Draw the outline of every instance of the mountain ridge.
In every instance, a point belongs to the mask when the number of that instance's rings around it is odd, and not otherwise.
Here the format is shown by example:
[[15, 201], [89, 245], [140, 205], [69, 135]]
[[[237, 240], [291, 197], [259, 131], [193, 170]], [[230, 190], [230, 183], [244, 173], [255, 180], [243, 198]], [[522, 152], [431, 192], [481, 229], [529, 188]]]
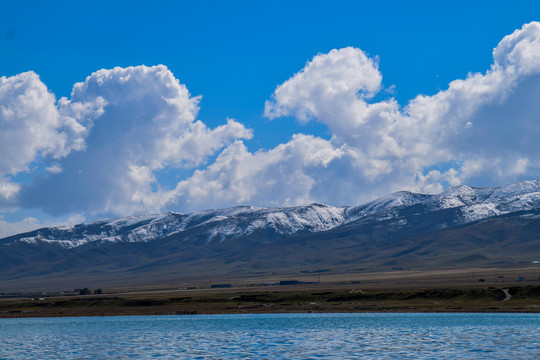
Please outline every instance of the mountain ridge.
[[304, 206], [277, 208], [242, 206], [184, 214], [173, 212], [96, 221], [78, 225], [44, 228], [0, 239], [0, 288], [16, 289], [26, 284], [77, 284], [82, 281], [102, 286], [106, 284], [153, 283], [167, 279], [186, 279], [203, 276], [214, 279], [261, 274], [293, 273], [322, 269], [345, 272], [358, 271], [390, 271], [394, 269], [433, 269], [469, 266], [513, 266], [522, 262], [540, 258], [540, 180], [535, 180], [491, 188], [454, 187], [435, 195], [399, 192], [356, 206], [337, 207], [316, 203]]
[[107, 220], [95, 221], [83, 224], [42, 228], [0, 239], [0, 244], [12, 240], [36, 244], [40, 242], [54, 243], [67, 248], [79, 246], [95, 241], [147, 242], [161, 237], [168, 236], [196, 227], [213, 227], [207, 234], [209, 243], [215, 240], [222, 241], [232, 237], [249, 235], [261, 229], [273, 230], [278, 235], [287, 236], [306, 232], [311, 233], [331, 230], [337, 227], [358, 222], [372, 222], [399, 218], [404, 209], [413, 208], [420, 212], [427, 213], [458, 207], [461, 211], [461, 218], [456, 222], [464, 224], [513, 212], [540, 208], [540, 179], [491, 188], [477, 188], [461, 185], [450, 188], [438, 194], [431, 195], [400, 191], [357, 206], [342, 206], [338, 207], [316, 203], [303, 206], [270, 208], [249, 206], [239, 206], [221, 209], [211, 209], [185, 214], [171, 211], [157, 214], [131, 216]]

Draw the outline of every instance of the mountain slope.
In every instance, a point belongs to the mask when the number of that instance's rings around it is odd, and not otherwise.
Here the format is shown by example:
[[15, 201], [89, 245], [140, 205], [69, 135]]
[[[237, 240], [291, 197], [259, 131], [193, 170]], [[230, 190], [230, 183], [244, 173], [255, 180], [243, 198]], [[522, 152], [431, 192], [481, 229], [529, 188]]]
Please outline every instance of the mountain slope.
[[13, 288], [17, 282], [46, 281], [80, 281], [117, 284], [154, 281], [179, 276], [215, 276], [285, 271], [292, 272], [311, 268], [346, 269], [365, 268], [375, 271], [395, 268], [429, 268], [463, 266], [489, 266], [514, 263], [523, 260], [540, 258], [540, 181], [528, 181], [495, 188], [476, 188], [458, 186], [436, 195], [398, 192], [355, 207], [335, 207], [319, 204], [285, 208], [234, 207], [229, 209], [209, 210], [189, 214], [169, 213], [129, 217], [64, 227], [45, 228], [0, 239], [0, 287]]
[[275, 238], [305, 232], [313, 232], [324, 231], [335, 227], [343, 222], [344, 207], [339, 208], [318, 204], [313, 204], [308, 206], [288, 208], [275, 208], [238, 207], [216, 210], [208, 210], [186, 215], [172, 212], [153, 215], [134, 216], [111, 220], [94, 222], [72, 226], [65, 226], [41, 229], [1, 239], [0, 244], [7, 244], [15, 242], [23, 242], [36, 245], [47, 243], [69, 248], [77, 247], [93, 242], [148, 242], [178, 233], [198, 231], [199, 237], [204, 238], [206, 243], [218, 242], [263, 231]]

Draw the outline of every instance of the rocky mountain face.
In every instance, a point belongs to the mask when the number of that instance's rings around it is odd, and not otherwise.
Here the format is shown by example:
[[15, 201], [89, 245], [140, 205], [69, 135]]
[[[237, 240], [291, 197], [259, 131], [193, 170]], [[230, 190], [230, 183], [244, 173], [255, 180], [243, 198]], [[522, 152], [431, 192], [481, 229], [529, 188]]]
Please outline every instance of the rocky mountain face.
[[522, 182], [498, 188], [474, 188], [466, 186], [458, 186], [436, 195], [429, 195], [406, 192], [398, 192], [355, 207], [336, 207], [320, 204], [283, 208], [262, 208], [246, 206], [215, 210], [209, 210], [188, 214], [169, 212], [162, 214], [135, 216], [76, 225], [46, 228], [1, 239], [0, 243], [5, 245], [20, 242], [38, 246], [45, 243], [69, 249], [93, 242], [149, 242], [172, 236], [179, 238], [185, 233], [185, 240], [195, 238], [208, 244], [246, 237], [257, 237], [258, 241], [265, 242], [292, 235], [328, 231], [339, 227], [392, 221], [396, 228], [405, 227], [411, 217], [426, 216], [445, 211], [449, 214], [436, 223], [434, 229], [466, 224], [510, 213], [540, 209], [540, 180]]
[[171, 212], [153, 215], [134, 216], [70, 226], [45, 228], [0, 239], [0, 274], [5, 281], [33, 277], [78, 276], [84, 278], [95, 276], [103, 278], [108, 274], [115, 274], [126, 279], [133, 273], [142, 278], [166, 273], [172, 276], [176, 271], [199, 272], [224, 271], [228, 273], [318, 267], [368, 266], [377, 269], [399, 264], [405, 266], [423, 266], [427, 264], [449, 266], [469, 257], [471, 263], [492, 264], [517, 260], [540, 255], [540, 233], [535, 230], [540, 222], [540, 179], [493, 188], [454, 187], [435, 195], [398, 192], [355, 207], [336, 207], [320, 204], [283, 208], [238, 207], [185, 214]]
[[208, 210], [185, 215], [172, 212], [153, 215], [134, 216], [123, 218], [62, 227], [45, 228], [0, 240], [2, 244], [25, 243], [37, 246], [44, 244], [59, 246], [68, 249], [85, 245], [90, 243], [119, 242], [124, 243], [149, 242], [172, 236], [183, 238], [182, 240], [196, 239], [208, 245], [233, 239], [256, 235], [260, 237], [259, 241], [263, 242], [300, 233], [314, 233], [329, 230], [338, 226], [344, 222], [346, 207], [335, 207], [318, 204], [312, 204], [307, 206], [284, 208], [261, 208], [246, 206], [215, 210]]

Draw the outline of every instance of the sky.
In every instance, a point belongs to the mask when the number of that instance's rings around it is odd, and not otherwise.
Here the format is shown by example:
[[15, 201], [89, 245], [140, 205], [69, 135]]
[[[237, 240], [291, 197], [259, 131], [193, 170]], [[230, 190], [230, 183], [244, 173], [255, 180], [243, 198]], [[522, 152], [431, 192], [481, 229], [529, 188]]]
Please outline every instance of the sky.
[[442, 4], [431, 1], [392, 1], [373, 3], [354, 1], [135, 1], [53, 2], [0, 0], [0, 237], [47, 226], [72, 224], [101, 219], [165, 211], [188, 212], [241, 205], [268, 206], [294, 206], [317, 202], [333, 205], [356, 205], [396, 191], [436, 193], [460, 184], [482, 187], [540, 178], [540, 22], [540, 4], [535, 1], [458, 1]]

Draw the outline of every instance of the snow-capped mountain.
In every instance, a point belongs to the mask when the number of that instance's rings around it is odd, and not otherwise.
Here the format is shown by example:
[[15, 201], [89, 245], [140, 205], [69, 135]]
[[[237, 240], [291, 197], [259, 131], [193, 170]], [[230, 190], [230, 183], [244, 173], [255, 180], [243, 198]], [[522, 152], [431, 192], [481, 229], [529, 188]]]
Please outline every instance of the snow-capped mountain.
[[195, 231], [198, 239], [204, 238], [206, 243], [219, 242], [231, 239], [263, 232], [275, 238], [301, 233], [310, 233], [328, 230], [340, 225], [344, 220], [345, 207], [335, 207], [319, 204], [312, 204], [307, 206], [283, 208], [262, 208], [246, 206], [215, 210], [208, 210], [187, 214], [170, 212], [152, 215], [134, 216], [111, 220], [93, 222], [71, 226], [45, 228], [8, 238], [10, 241], [23, 242], [36, 245], [40, 243], [56, 244], [66, 248], [71, 248], [81, 246], [91, 242], [146, 242], [183, 233], [192, 237]]
[[3, 239], [0, 243], [7, 244], [18, 242], [36, 245], [43, 243], [58, 245], [65, 248], [72, 248], [95, 242], [148, 242], [172, 236], [180, 240], [195, 239], [207, 244], [250, 236], [264, 242], [299, 234], [317, 233], [355, 224], [371, 224], [392, 221], [398, 226], [406, 224], [411, 217], [425, 216], [448, 209], [453, 209], [452, 216], [442, 220], [444, 227], [452, 225], [461, 225], [510, 213], [540, 209], [540, 180], [517, 183], [502, 187], [486, 188], [473, 188], [464, 185], [451, 188], [437, 195], [427, 195], [401, 191], [355, 207], [336, 207], [320, 204], [283, 208], [265, 208], [246, 206], [215, 210], [208, 210], [187, 214], [171, 212], [152, 215], [133, 216], [117, 219], [94, 222], [72, 226], [45, 228]]
[[527, 211], [540, 208], [540, 180], [521, 182], [501, 187], [485, 188], [475, 188], [463, 185], [453, 187], [439, 194], [433, 195], [418, 194], [409, 192], [398, 192], [359, 206], [348, 208], [345, 215], [347, 224], [357, 221], [370, 222], [401, 218], [407, 209], [408, 214], [423, 215], [447, 209], [457, 209], [456, 218], [451, 219], [455, 225], [461, 225], [501, 215], [522, 211]]
[[458, 267], [509, 266], [540, 260], [540, 181], [527, 181], [501, 187], [491, 188], [454, 187], [435, 195], [398, 192], [355, 207], [336, 207], [319, 204], [281, 208], [238, 207], [185, 214], [171, 212], [159, 214], [135, 216], [68, 226], [45, 228], [0, 239], [0, 291], [7, 289], [40, 289], [46, 285], [51, 288], [74, 287], [83, 285], [110, 286], [181, 282], [193, 278], [213, 281], [252, 275], [272, 277], [276, 274], [293, 274], [320, 269], [350, 273], [362, 269], [369, 271], [391, 271], [395, 269], [433, 269]]

